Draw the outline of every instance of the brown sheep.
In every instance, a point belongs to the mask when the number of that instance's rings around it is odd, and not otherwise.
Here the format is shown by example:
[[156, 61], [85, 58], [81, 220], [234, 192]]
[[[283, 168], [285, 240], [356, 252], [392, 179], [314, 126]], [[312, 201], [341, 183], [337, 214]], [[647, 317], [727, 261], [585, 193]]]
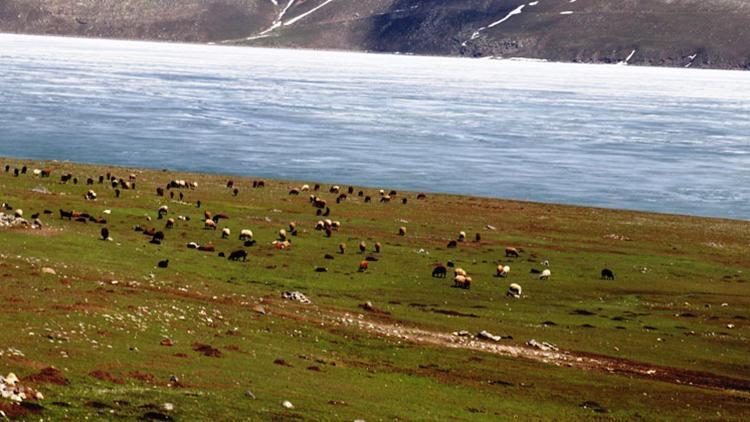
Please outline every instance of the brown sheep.
[[369, 268], [369, 262], [365, 260], [366, 261], [361, 261], [359, 265], [359, 272], [366, 272]]

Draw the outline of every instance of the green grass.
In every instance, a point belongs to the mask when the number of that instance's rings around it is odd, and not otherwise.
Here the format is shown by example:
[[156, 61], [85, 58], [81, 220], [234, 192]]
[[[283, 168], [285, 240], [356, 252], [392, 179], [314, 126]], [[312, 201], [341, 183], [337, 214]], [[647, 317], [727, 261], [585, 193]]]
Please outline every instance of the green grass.
[[[749, 381], [748, 344], [750, 309], [750, 223], [440, 195], [419, 202], [408, 192], [409, 203], [366, 204], [355, 195], [337, 206], [334, 195], [321, 190], [343, 228], [328, 238], [313, 229], [317, 219], [304, 193], [296, 198], [286, 193], [301, 182], [268, 181], [266, 189], [250, 189], [250, 180], [233, 177], [242, 190], [236, 199], [225, 186], [227, 177], [138, 170], [138, 191], [125, 191], [119, 200], [106, 185], [95, 185], [99, 200], [83, 201], [87, 186], [58, 183], [60, 173], [72, 172], [82, 180], [112, 171], [124, 177], [132, 170], [55, 163], [27, 163], [30, 168], [54, 167], [52, 179], [0, 174], [0, 199], [30, 214], [48, 209], [56, 214], [42, 217], [45, 231], [0, 229], [0, 349], [19, 348], [25, 357], [0, 357], [0, 372], [16, 372], [22, 379], [50, 365], [62, 370], [70, 385], [32, 383], [45, 394], [41, 411], [25, 415], [31, 419], [136, 419], [155, 411], [180, 420], [244, 420], [271, 419], [343, 420], [654, 419], [746, 419], [750, 411], [749, 393], [684, 385], [645, 377], [634, 377], [477, 351], [417, 343], [337, 323], [342, 316], [421, 328], [439, 333], [482, 330], [513, 337], [502, 344], [522, 346], [530, 339], [552, 342], [571, 354], [590, 353]], [[186, 242], [210, 242], [226, 254], [243, 246], [236, 238], [244, 227], [252, 229], [258, 242], [245, 264], [185, 248]], [[451, 289], [452, 280], [431, 278], [432, 264], [449, 260], [466, 269], [475, 280], [470, 290]], [[100, 225], [59, 220], [58, 208], [85, 211], [98, 216], [107, 208], [112, 243], [99, 240]], [[185, 191], [186, 205], [155, 196], [155, 188], [173, 179], [196, 180], [200, 188]], [[232, 239], [220, 240], [220, 232], [202, 230], [202, 212], [228, 212]], [[360, 240], [383, 243], [383, 251], [365, 274], [357, 272]], [[277, 251], [269, 244], [290, 221], [296, 221], [301, 231], [288, 251]], [[169, 231], [154, 217], [160, 204], [169, 204], [171, 217], [190, 216]], [[158, 247], [132, 228], [138, 224], [166, 231], [166, 242]], [[285, 290], [302, 290], [315, 304], [308, 306], [286, 303], [279, 296]], [[448, 250], [445, 245], [461, 231], [482, 234], [482, 243], [467, 242]], [[552, 280], [542, 282], [529, 272], [547, 258], [551, 262]], [[222, 357], [207, 357], [193, 350], [193, 343], [207, 344], [221, 351]], [[516, 301], [504, 295], [511, 281], [523, 285], [525, 297]], [[499, 262], [513, 267], [508, 280], [492, 276]], [[367, 300], [390, 315], [377, 316], [357, 307]], [[604, 266], [614, 269], [617, 281], [600, 281], [599, 272]], [[505, 259], [506, 246], [524, 248], [520, 259]], [[111, 374], [110, 382], [89, 375], [96, 370]], [[169, 270], [154, 268], [159, 260], [170, 258]], [[261, 315], [252, 309], [263, 302], [269, 314]], [[33, 193], [36, 186], [46, 187], [52, 194]], [[344, 256], [337, 252], [341, 241], [349, 246]], [[185, 386], [169, 386], [172, 374]], [[399, 226], [407, 226], [407, 237], [397, 236]], [[283, 409], [281, 401], [290, 400], [296, 408]], [[175, 342], [171, 347], [159, 345], [167, 337]], [[327, 273], [315, 273], [316, 265], [328, 267]], [[56, 275], [43, 274], [43, 267], [54, 268]], [[164, 403], [174, 404], [174, 411], [163, 410]], [[612, 233], [632, 240], [613, 240]], [[364, 189], [375, 198], [377, 189]], [[244, 396], [251, 389], [256, 400]], [[191, 204], [200, 198], [202, 209]]]

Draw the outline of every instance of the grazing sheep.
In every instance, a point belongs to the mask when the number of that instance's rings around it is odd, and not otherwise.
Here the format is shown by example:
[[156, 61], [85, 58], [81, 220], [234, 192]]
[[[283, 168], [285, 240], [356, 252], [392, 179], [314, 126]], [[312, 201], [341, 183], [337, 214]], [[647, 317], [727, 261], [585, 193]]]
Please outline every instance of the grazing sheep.
[[191, 242], [186, 245], [188, 249], [199, 249], [200, 245], [195, 242]]
[[[238, 188], [234, 188], [233, 191], [233, 196], [237, 197], [239, 194], [239, 190]], [[180, 196], [182, 200], [182, 192], [180, 195]]]
[[359, 264], [359, 272], [364, 272], [368, 270], [369, 268], [369, 262], [365, 260], [366, 261], [361, 261]]
[[471, 284], [471, 280], [468, 276], [458, 275], [454, 277], [454, 287], [469, 289]]
[[445, 278], [447, 274], [447, 269], [445, 266], [441, 265], [436, 265], [432, 272], [432, 277], [437, 278]]
[[540, 264], [545, 267], [549, 267], [550, 265], [550, 264], [549, 260], [545, 260]]
[[464, 269], [460, 268], [455, 268], [454, 271], [454, 276], [467, 276], [467, 272]]
[[606, 268], [601, 271], [601, 278], [607, 280], [614, 280], [615, 278], [613, 271], [607, 268]]
[[364, 197], [364, 191], [360, 191], [362, 190], [358, 191], [357, 196], [360, 197]]
[[315, 184], [314, 189], [314, 191], [319, 191], [321, 187], [320, 184]]
[[391, 201], [391, 197], [390, 195], [386, 195], [382, 197], [381, 196], [380, 202], [383, 203], [389, 203]]
[[345, 254], [346, 248], [346, 244], [344, 243], [340, 243], [339, 246], [339, 250], [340, 254]]
[[316, 266], [314, 269], [315, 272], [321, 273], [328, 272], [328, 269], [326, 267]]
[[43, 169], [40, 174], [40, 177], [44, 178], [48, 178], [51, 176], [52, 170], [50, 169]]
[[272, 242], [276, 249], [281, 250], [285, 250], [291, 247], [291, 242], [287, 240], [283, 241], [276, 241]]
[[217, 213], [217, 214], [213, 216], [212, 220], [217, 223], [219, 223], [220, 220], [225, 219], [230, 219], [230, 218], [227, 214], [223, 213]]
[[121, 193], [120, 189], [115, 189], [115, 194], [116, 198], [120, 198], [121, 194]]
[[158, 263], [158, 267], [164, 269], [168, 268], [169, 264], [169, 259], [161, 261]]
[[380, 254], [382, 246], [381, 242], [376, 242], [374, 246], [375, 248], [375, 252]]
[[496, 276], [499, 277], [506, 278], [509, 274], [511, 269], [510, 266], [504, 266], [501, 264], [497, 266]]
[[359, 249], [361, 253], [365, 253], [366, 249], [366, 243], [365, 241], [361, 241], [361, 243], [359, 245]]
[[243, 241], [252, 240], [254, 237], [253, 231], [248, 229], [244, 229], [240, 231], [239, 240]]
[[331, 212], [330, 208], [326, 206], [325, 211], [325, 212], [321, 215], [326, 217], [329, 216]]
[[333, 185], [329, 190], [330, 193], [338, 194], [340, 190], [340, 187], [336, 185]]
[[154, 233], [152, 239], [150, 243], [157, 244], [161, 244], [162, 241], [164, 241], [165, 237], [164, 233], [160, 231], [158, 231]]
[[227, 182], [226, 186], [229, 190], [230, 189], [234, 187], [234, 181], [230, 180], [228, 181]]
[[354, 193], [354, 187], [350, 186], [347, 191], [350, 195]]
[[399, 228], [399, 235], [402, 236], [406, 236], [406, 231], [407, 231], [406, 227], [403, 227], [403, 226]]
[[238, 250], [231, 253], [228, 258], [231, 261], [238, 261], [242, 260], [243, 262], [247, 260], [248, 253], [244, 250]]
[[447, 248], [456, 248], [458, 244], [457, 241], [453, 240], [452, 240], [447, 244]]
[[65, 211], [61, 209], [59, 210], [60, 216], [60, 218], [63, 219], [67, 218], [68, 220], [72, 220], [74, 212], [72, 211]]
[[325, 209], [327, 206], [327, 201], [323, 199], [316, 197], [313, 202], [313, 206], [316, 208], [321, 209]]
[[165, 228], [168, 229], [173, 229], [175, 225], [175, 221], [174, 218], [169, 218], [166, 223]]
[[279, 240], [283, 242], [283, 241], [287, 241], [288, 237], [287, 231], [285, 229], [281, 229], [278, 234], [279, 236]]
[[228, 239], [231, 235], [231, 230], [228, 228], [223, 228], [221, 238], [224, 239]]
[[334, 258], [334, 256], [330, 254], [325, 254], [324, 257], [324, 259], [331, 260], [335, 259]]
[[88, 190], [88, 191], [85, 195], [85, 199], [91, 201], [98, 199], [97, 198], [97, 193], [92, 190]]
[[23, 218], [24, 212], [22, 209], [18, 209], [14, 211], [15, 218]]
[[298, 233], [297, 228], [297, 223], [295, 222], [290, 222], [289, 225], [289, 231], [292, 236], [297, 236]]
[[419, 200], [423, 200], [427, 198], [426, 194], [422, 193], [419, 193], [417, 196], [418, 201]]
[[316, 231], [321, 231], [325, 229], [325, 225], [324, 221], [321, 220], [316, 223], [315, 228]]
[[296, 196], [298, 196], [300, 193], [301, 192], [297, 189], [292, 189], [289, 191], [289, 195]]
[[519, 252], [516, 248], [512, 247], [508, 247], [505, 251], [505, 256], [508, 257], [517, 258], [520, 256]]
[[86, 184], [88, 186], [93, 186], [94, 184], [94, 179], [89, 177], [88, 179], [87, 177]]
[[507, 291], [506, 295], [509, 296], [516, 298], [520, 298], [522, 294], [522, 287], [516, 283], [512, 283], [509, 287], [508, 291]]
[[464, 231], [460, 231], [458, 237], [458, 241], [460, 242], [464, 242], [466, 239], [466, 233]]
[[162, 219], [168, 212], [169, 209], [167, 205], [163, 205], [161, 206], [160, 206], [157, 212], [158, 216], [158, 219]]
[[408, 198], [404, 197], [402, 200], [402, 204], [405, 205], [407, 205], [408, 201]]
[[208, 244], [200, 246], [198, 248], [199, 251], [210, 252], [215, 252], [215, 247], [210, 241]]
[[371, 197], [369, 196], [365, 196], [364, 201], [366, 203], [370, 203], [371, 201]]
[[342, 224], [338, 221], [332, 221], [330, 225], [331, 229], [337, 231], [340, 229], [341, 225]]
[[306, 192], [310, 191], [310, 186], [307, 184], [303, 184], [299, 191]]
[[204, 223], [204, 229], [207, 230], [216, 230], [217, 228], [217, 223], [210, 219], [206, 219]]
[[543, 270], [539, 277], [540, 280], [549, 280], [551, 276], [551, 271], [548, 269], [544, 269], [546, 270]]
[[105, 228], [102, 228], [100, 232], [102, 241], [103, 240], [106, 241], [110, 239], [110, 234], [108, 228], [104, 227]]

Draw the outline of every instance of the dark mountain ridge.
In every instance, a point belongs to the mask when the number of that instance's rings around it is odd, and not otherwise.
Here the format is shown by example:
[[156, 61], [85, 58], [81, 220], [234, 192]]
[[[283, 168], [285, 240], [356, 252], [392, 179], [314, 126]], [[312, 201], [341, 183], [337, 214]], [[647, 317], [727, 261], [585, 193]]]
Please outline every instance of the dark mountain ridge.
[[557, 61], [606, 63], [733, 69], [750, 69], [750, 0], [397, 0], [0, 0], [0, 32], [201, 42], [299, 48], [316, 48], [474, 57], [491, 56], [536, 58]]

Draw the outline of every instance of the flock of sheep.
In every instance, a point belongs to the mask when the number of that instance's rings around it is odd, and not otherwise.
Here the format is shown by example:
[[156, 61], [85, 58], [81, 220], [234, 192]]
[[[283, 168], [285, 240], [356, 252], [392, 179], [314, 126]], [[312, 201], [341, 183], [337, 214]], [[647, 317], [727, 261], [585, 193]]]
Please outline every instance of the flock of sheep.
[[[304, 192], [314, 192], [309, 195], [309, 202], [319, 217], [328, 217], [331, 212], [328, 201], [317, 194], [322, 190], [318, 183], [312, 187], [306, 184], [298, 188], [294, 188], [289, 191], [289, 195], [297, 196]], [[449, 268], [453, 268], [453, 287], [470, 289], [473, 279], [464, 269], [455, 267], [454, 263], [449, 262], [445, 265], [436, 263], [431, 274], [434, 278], [446, 278]], [[121, 190], [136, 189], [136, 174], [131, 174], [125, 179], [108, 173], [98, 177], [98, 183], [112, 188], [116, 198], [120, 198]], [[199, 185], [195, 182], [180, 180], [171, 180], [162, 187], [155, 188], [157, 197], [169, 197], [174, 200], [176, 191], [181, 201], [184, 199], [183, 189], [195, 190]], [[271, 243], [276, 249], [283, 250], [292, 247], [292, 238], [298, 234], [297, 222], [290, 222], [287, 228], [279, 230], [277, 238]], [[169, 217], [170, 210], [168, 205], [160, 205], [156, 212], [156, 219], [165, 221], [164, 228], [169, 230], [175, 227], [177, 220], [190, 222], [190, 217], [183, 216]], [[60, 218], [82, 222], [92, 222], [107, 225], [106, 219], [75, 211], [60, 210]], [[202, 223], [204, 230], [218, 230], [221, 221], [231, 218], [223, 213], [214, 213], [204, 210]], [[324, 232], [327, 238], [342, 227], [341, 222], [325, 218], [315, 222], [314, 230]], [[166, 237], [163, 231], [138, 225], [133, 229], [152, 238], [150, 243], [161, 244]], [[340, 186], [329, 187], [328, 192], [335, 195], [337, 205], [356, 193], [352, 186], [344, 193]], [[239, 232], [239, 238], [245, 248], [256, 245], [253, 230], [245, 228]], [[246, 261], [249, 253], [244, 249], [237, 249], [228, 254], [220, 252], [219, 256], [234, 261]], [[187, 248], [208, 252], [216, 252], [216, 246], [211, 242], [201, 245], [194, 242], [186, 243]], [[544, 270], [531, 269], [532, 273], [537, 274], [539, 280], [549, 280], [552, 275], [548, 261], [543, 261]], [[398, 192], [379, 190], [380, 202], [387, 203], [398, 197]], [[519, 284], [511, 283], [506, 295], [516, 298], [521, 298], [523, 290]], [[507, 278], [512, 270], [508, 264], [499, 264], [494, 277]], [[456, 240], [449, 241], [447, 248], [456, 248], [459, 243], [468, 241], [465, 231], [460, 231]], [[369, 262], [378, 260], [372, 254], [359, 263], [358, 271], [363, 272], [369, 270]], [[505, 258], [519, 258], [522, 250], [509, 246], [505, 251]], [[53, 169], [36, 169], [31, 172], [36, 177], [47, 178], [51, 176]], [[60, 178], [60, 183], [69, 183], [78, 184], [78, 179], [71, 174], [63, 174]], [[98, 195], [92, 188], [85, 193], [84, 201], [97, 201]], [[601, 271], [601, 279], [614, 280], [614, 274], [609, 268]], [[226, 240], [233, 236], [230, 228], [224, 226], [221, 230], [221, 239]], [[231, 179], [226, 185], [236, 197], [239, 193], [239, 189]], [[101, 240], [112, 240], [108, 228], [101, 228]], [[14, 177], [28, 173], [28, 168], [24, 166], [13, 170]], [[359, 190], [356, 195], [364, 198], [365, 203], [371, 202], [372, 198]], [[265, 187], [265, 181], [257, 180], [252, 184], [255, 189]], [[346, 254], [347, 244], [340, 243], [337, 250], [341, 254]], [[160, 268], [168, 268], [170, 260], [162, 260], [156, 265]], [[359, 245], [359, 251], [364, 254], [367, 250], [367, 245], [363, 240]], [[378, 255], [383, 247], [380, 242], [376, 242], [373, 250]], [[406, 236], [408, 230], [403, 226], [398, 229], [399, 236]], [[91, 178], [86, 178], [86, 186], [94, 186], [95, 180]], [[421, 193], [415, 197], [419, 200], [426, 200], [426, 195]], [[315, 267], [316, 272], [326, 272], [326, 267]], [[20, 218], [24, 215], [22, 210], [16, 210], [16, 216]], [[39, 214], [34, 214], [35, 223], [42, 225], [38, 218]], [[481, 240], [481, 236], [478, 232], [474, 237], [477, 242]], [[400, 202], [407, 205], [408, 199], [404, 196]], [[6, 210], [13, 209], [9, 204], [2, 204]], [[10, 165], [5, 165], [5, 172], [10, 174]], [[201, 208], [201, 201], [196, 201], [195, 206]], [[332, 255], [326, 254], [326, 259], [333, 259]], [[52, 214], [47, 209], [44, 214]], [[111, 213], [106, 209], [105, 214]]]

